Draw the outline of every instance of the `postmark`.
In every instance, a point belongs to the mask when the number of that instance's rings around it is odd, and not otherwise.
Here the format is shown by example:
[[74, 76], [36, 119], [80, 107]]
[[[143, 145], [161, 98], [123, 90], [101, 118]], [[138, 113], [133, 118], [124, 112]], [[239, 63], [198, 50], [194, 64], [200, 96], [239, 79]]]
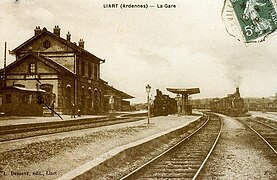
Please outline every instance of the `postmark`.
[[[277, 28], [277, 15], [275, 6], [275, 2], [272, 0], [226, 0], [224, 8], [225, 13], [222, 14], [226, 16], [227, 21], [225, 22], [235, 24], [240, 27], [240, 33], [244, 42], [248, 43], [255, 42], [259, 42], [264, 40], [267, 35], [274, 33]], [[232, 30], [229, 29], [229, 32], [233, 33]], [[236, 19], [232, 19], [231, 16], [234, 18]], [[233, 35], [236, 36], [238, 35]]]

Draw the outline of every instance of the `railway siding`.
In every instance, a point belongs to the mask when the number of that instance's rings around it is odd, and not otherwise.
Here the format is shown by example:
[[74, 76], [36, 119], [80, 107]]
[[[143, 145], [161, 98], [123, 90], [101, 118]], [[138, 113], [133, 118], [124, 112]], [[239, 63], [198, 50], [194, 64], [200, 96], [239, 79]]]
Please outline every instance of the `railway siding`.
[[143, 116], [147, 115], [144, 113], [140, 113], [142, 114], [131, 114], [127, 116], [111, 117], [105, 117], [83, 118], [74, 120], [60, 121], [54, 121], [39, 123], [28, 123], [24, 124], [12, 125], [1, 126], [0, 135], [0, 142], [31, 137], [43, 135], [48, 134], [52, 134], [62, 132], [71, 131], [90, 128], [98, 127], [102, 126], [115, 124], [127, 122], [137, 121], [143, 119], [142, 115]]

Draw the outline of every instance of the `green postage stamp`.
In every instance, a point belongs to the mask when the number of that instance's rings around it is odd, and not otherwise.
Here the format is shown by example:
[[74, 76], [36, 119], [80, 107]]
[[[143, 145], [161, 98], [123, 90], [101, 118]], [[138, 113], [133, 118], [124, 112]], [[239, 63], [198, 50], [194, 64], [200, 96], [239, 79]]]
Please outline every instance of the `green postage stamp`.
[[[273, 0], [226, 0], [229, 1], [229, 5], [226, 6], [232, 7], [232, 13], [236, 14], [233, 16], [236, 20], [237, 24], [239, 24], [241, 32], [243, 36], [244, 41], [247, 43], [251, 42], [255, 42], [263, 40], [268, 35], [272, 33], [276, 30], [277, 26], [277, 16], [275, 6], [275, 1]], [[230, 10], [226, 10], [228, 11], [230, 16]]]

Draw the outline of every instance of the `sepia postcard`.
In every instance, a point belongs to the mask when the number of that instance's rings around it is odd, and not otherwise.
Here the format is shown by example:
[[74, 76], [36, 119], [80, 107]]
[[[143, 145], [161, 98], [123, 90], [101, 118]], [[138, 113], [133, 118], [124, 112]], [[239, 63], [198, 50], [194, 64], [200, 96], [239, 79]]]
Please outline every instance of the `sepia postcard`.
[[277, 179], [277, 65], [275, 48], [277, 43], [277, 2], [272, 0], [104, 0], [1, 0], [0, 7], [0, 179], [8, 180], [19, 179], [27, 180], [48, 179], [66, 180], [71, 179], [226, 179]]

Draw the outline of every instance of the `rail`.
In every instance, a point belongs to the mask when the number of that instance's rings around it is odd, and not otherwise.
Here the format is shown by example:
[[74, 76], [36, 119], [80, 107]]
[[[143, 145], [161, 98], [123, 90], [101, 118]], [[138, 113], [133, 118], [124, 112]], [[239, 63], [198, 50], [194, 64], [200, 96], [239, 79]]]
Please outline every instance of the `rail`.
[[[258, 135], [270, 148], [277, 156], [277, 152], [276, 150], [264, 136], [256, 130], [250, 125], [245, 122], [242, 121], [245, 125]], [[276, 128], [264, 123], [260, 122], [257, 121], [252, 119], [252, 122], [255, 122], [265, 126], [272, 129], [276, 131], [277, 130]]]
[[208, 154], [203, 162], [196, 173], [192, 180], [195, 180], [196, 179], [203, 168], [207, 161], [214, 149], [217, 144], [221, 134], [223, 126], [223, 121], [221, 117], [219, 117], [221, 122], [221, 125], [220, 130], [214, 143]]
[[0, 133], [1, 137], [0, 138], [0, 142], [2, 142], [33, 137], [45, 135], [71, 131], [92, 128], [116, 124], [136, 121], [141, 120], [146, 117], [141, 117], [140, 113], [136, 115], [132, 116], [116, 118], [105, 118], [85, 119], [65, 121], [60, 121], [45, 123], [28, 124], [20, 125], [15, 125], [5, 126], [1, 127]]
[[[172, 152], [180, 146], [181, 146], [181, 144], [188, 140], [194, 135], [200, 131], [204, 127], [205, 127], [210, 120], [210, 116], [208, 116], [207, 120], [199, 127], [189, 135], [181, 140], [173, 146], [157, 156], [153, 158], [149, 161], [137, 168], [123, 177], [122, 176], [121, 180], [130, 178], [130, 179], [134, 176], [135, 176], [145, 169], [150, 166], [153, 163], [162, 157]], [[193, 177], [194, 180], [197, 177], [204, 166], [208, 159], [215, 147], [217, 143], [221, 133], [222, 129], [223, 122], [221, 118], [220, 119], [220, 129], [217, 135], [216, 139], [213, 144], [211, 148], [206, 156], [204, 160], [199, 167]]]

